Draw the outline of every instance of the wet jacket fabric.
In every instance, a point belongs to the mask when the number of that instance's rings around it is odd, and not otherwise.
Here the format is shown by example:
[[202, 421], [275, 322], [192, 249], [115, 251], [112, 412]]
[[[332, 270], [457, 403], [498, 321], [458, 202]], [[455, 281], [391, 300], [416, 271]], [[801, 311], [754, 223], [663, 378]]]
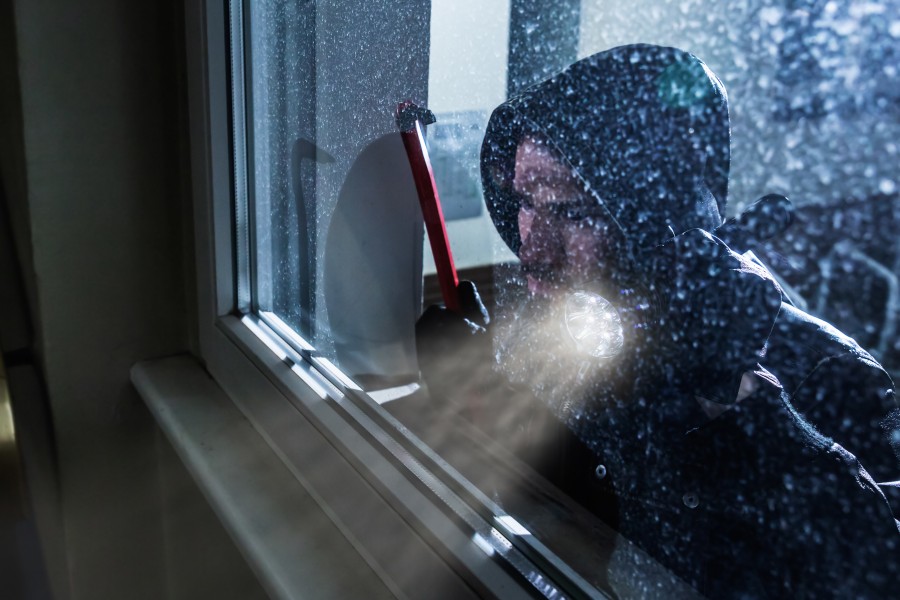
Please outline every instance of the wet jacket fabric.
[[[900, 481], [900, 413], [891, 378], [878, 362], [853, 340], [829, 324], [785, 303], [767, 341], [764, 361], [782, 384], [793, 407], [824, 435], [834, 438], [855, 454], [879, 484]], [[896, 513], [900, 515], [900, 499], [894, 486], [885, 488]]]
[[[635, 44], [588, 58], [503, 104], [492, 114], [482, 150], [482, 175], [487, 205], [499, 233], [514, 252], [518, 249], [518, 200], [512, 185], [517, 144], [526, 136], [536, 135], [550, 142], [621, 234], [621, 271], [645, 283], [644, 294], [658, 304], [657, 319], [622, 367], [611, 372], [586, 395], [576, 412], [551, 406], [561, 425], [533, 418], [545, 430], [532, 432], [538, 446], [525, 452], [542, 472], [679, 576], [710, 597], [877, 597], [891, 593], [898, 576], [898, 525], [881, 490], [851, 450], [871, 461], [880, 479], [889, 478], [897, 459], [891, 451], [892, 383], [874, 359], [836, 330], [781, 302], [781, 293], [769, 274], [709, 234], [721, 224], [727, 197], [729, 130], [725, 88], [700, 60], [677, 49]], [[735, 394], [745, 375], [753, 391], [738, 403]]]
[[[527, 388], [505, 393], [504, 403], [517, 406], [518, 419], [492, 432], [494, 438], [504, 440], [539, 472], [692, 587], [711, 598], [891, 598], [900, 573], [900, 529], [882, 490], [852, 453], [820, 432], [796, 411], [791, 400], [798, 388], [786, 389], [775, 375], [759, 363], [742, 375], [752, 383], [750, 393], [738, 402], [720, 377], [682, 363], [674, 373], [676, 348], [664, 349], [651, 331], [627, 368], [599, 372], [577, 409], [561, 413]], [[625, 597], [658, 597], [657, 583], [629, 573], [639, 571], [639, 561], [624, 560], [608, 574], [614, 590]], [[760, 343], [753, 328], [728, 328], [731, 343], [718, 349], [739, 363], [754, 353], [740, 351]], [[728, 279], [730, 286], [740, 286], [747, 273], [733, 270]], [[791, 364], [799, 374], [808, 363]]]
[[[800, 598], [891, 597], [898, 574], [897, 557], [900, 533], [881, 491], [855, 458], [838, 444], [818, 434], [794, 411], [774, 377], [760, 369], [760, 390], [711, 420], [690, 393], [647, 378], [636, 386], [629, 401], [611, 409], [605, 400], [582, 416], [583, 430], [551, 424], [546, 418], [530, 418], [529, 438], [536, 444], [523, 453], [535, 468], [685, 582], [709, 598]], [[655, 597], [661, 592], [638, 581], [613, 589], [624, 596]], [[628, 578], [627, 572], [609, 575], [612, 582]], [[680, 411], [661, 408], [678, 404]], [[536, 402], [533, 411], [543, 413]]]

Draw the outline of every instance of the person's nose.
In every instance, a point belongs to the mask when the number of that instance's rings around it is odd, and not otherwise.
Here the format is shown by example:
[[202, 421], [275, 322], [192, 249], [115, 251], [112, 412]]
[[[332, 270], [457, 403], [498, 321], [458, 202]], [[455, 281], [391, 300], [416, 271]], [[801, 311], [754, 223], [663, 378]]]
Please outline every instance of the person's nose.
[[563, 258], [564, 254], [562, 237], [555, 219], [551, 215], [539, 214], [534, 216], [527, 230], [522, 231], [522, 241], [519, 253], [520, 260], [526, 264], [553, 264], [559, 262]]

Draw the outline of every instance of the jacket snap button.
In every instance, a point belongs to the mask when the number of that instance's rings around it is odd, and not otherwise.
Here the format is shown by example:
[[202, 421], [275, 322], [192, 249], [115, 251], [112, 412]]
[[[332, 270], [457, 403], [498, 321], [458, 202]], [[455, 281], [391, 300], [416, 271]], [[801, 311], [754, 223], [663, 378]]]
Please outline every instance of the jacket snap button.
[[685, 493], [682, 498], [684, 505], [692, 509], [696, 508], [699, 504], [699, 499], [697, 495], [692, 493]]
[[602, 464], [598, 464], [595, 469], [595, 474], [597, 478], [602, 480], [607, 474], [607, 468]]

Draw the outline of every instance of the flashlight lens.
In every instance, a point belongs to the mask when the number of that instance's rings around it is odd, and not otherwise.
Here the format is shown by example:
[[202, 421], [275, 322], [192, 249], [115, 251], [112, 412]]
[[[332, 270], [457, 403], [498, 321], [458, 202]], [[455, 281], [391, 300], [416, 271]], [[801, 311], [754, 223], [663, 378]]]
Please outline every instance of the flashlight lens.
[[608, 358], [616, 356], [622, 351], [624, 344], [624, 332], [620, 316], [614, 305], [603, 297], [591, 292], [577, 291], [568, 295], [565, 310], [565, 326], [568, 334], [574, 342], [578, 351], [596, 358]]

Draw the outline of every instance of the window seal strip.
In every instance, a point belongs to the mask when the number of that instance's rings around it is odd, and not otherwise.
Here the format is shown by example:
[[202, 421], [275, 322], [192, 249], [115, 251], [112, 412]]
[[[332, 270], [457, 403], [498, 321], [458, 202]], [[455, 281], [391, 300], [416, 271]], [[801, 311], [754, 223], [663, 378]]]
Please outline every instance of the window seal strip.
[[243, 313], [250, 312], [253, 305], [252, 291], [254, 287], [252, 261], [252, 212], [250, 204], [250, 194], [247, 116], [247, 91], [245, 73], [245, 49], [244, 8], [242, 0], [230, 0], [229, 5], [229, 33], [228, 37], [230, 61], [229, 77], [232, 163], [233, 189], [232, 204], [233, 208], [235, 285], [236, 310]]

